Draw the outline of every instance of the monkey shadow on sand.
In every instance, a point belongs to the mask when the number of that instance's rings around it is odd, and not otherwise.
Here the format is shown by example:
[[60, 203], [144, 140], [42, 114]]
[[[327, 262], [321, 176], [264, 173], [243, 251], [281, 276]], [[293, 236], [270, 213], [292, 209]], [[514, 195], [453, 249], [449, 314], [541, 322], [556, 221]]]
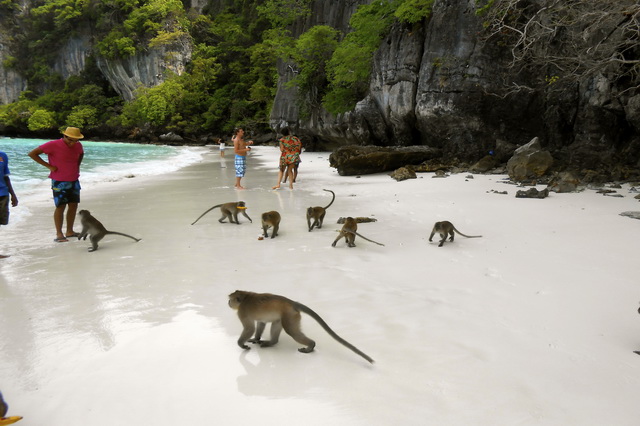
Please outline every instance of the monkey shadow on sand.
[[[237, 377], [238, 391], [247, 396], [259, 396], [273, 398], [298, 398], [320, 388], [330, 393], [331, 389], [343, 386], [342, 374], [326, 374], [315, 376], [314, 381], [300, 380], [291, 380], [290, 371], [303, 371], [307, 369], [325, 368], [334, 370], [340, 367], [336, 360], [338, 349], [334, 354], [331, 350], [324, 353], [317, 350], [307, 355], [296, 351], [300, 344], [292, 341], [280, 341], [277, 346], [266, 348], [261, 348], [257, 345], [252, 345], [252, 349], [242, 351], [238, 360], [247, 373]], [[353, 363], [346, 359], [343, 365], [345, 375], [351, 374], [355, 363], [364, 367], [362, 371], [375, 367], [368, 365], [355, 358]], [[353, 356], [347, 352], [345, 358]], [[323, 357], [329, 357], [329, 359], [320, 359]], [[318, 377], [322, 378], [319, 382]]]

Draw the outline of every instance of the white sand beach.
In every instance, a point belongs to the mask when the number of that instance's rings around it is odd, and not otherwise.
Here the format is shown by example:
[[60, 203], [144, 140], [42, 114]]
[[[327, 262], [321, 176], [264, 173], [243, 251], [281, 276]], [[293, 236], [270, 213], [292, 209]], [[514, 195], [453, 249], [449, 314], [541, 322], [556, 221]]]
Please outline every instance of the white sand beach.
[[[628, 184], [617, 190], [623, 198], [607, 197], [590, 190], [538, 199], [515, 199], [517, 187], [506, 183], [504, 176], [455, 174], [443, 179], [420, 173], [418, 179], [396, 182], [385, 174], [344, 178], [328, 165], [328, 153], [304, 153], [296, 189], [270, 190], [276, 184], [278, 151], [272, 147], [256, 147], [249, 159], [244, 191], [233, 190], [234, 172], [230, 154], [223, 169], [215, 147], [199, 163], [159, 177], [141, 177], [83, 187], [81, 209], [87, 209], [109, 229], [142, 238], [138, 243], [120, 236], [106, 236], [95, 253], [88, 253], [89, 240], [54, 243], [51, 201], [28, 206], [33, 214], [0, 230], [3, 251], [12, 257], [0, 261], [0, 389], [10, 406], [8, 415], [24, 417], [21, 426], [184, 425], [534, 425], [637, 425], [640, 418], [640, 350], [639, 279], [640, 221], [618, 215], [640, 209]], [[318, 343], [313, 354], [298, 353], [299, 344], [283, 333], [277, 346], [244, 351], [235, 344], [242, 328], [235, 312], [227, 306], [227, 295], [237, 289], [279, 294], [306, 304], [322, 316], [337, 333], [376, 360], [372, 365], [331, 338], [311, 317], [303, 316], [303, 331]], [[356, 247], [348, 248], [343, 240], [333, 249], [338, 217], [376, 217], [377, 222], [359, 224], [358, 232], [386, 246], [356, 239]], [[201, 213], [217, 203], [245, 200], [252, 223], [240, 215], [240, 225], [218, 223], [219, 209], [190, 225]], [[433, 223], [447, 219], [465, 234], [484, 236], [471, 240], [460, 236], [441, 247], [428, 239]], [[325, 188], [337, 193], [322, 229], [307, 230], [305, 211], [308, 206], [325, 206], [332, 198]], [[260, 213], [276, 209], [283, 217], [277, 238], [260, 240]]]

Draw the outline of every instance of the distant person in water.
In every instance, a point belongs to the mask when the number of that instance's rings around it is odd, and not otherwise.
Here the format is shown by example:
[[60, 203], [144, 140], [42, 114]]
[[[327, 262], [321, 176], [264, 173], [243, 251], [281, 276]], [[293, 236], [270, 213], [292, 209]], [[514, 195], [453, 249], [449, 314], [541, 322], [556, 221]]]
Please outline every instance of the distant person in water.
[[[300, 139], [295, 136], [291, 135], [288, 127], [284, 127], [281, 131], [283, 135], [279, 142], [281, 153], [279, 165], [278, 184], [271, 189], [279, 189], [284, 173], [289, 181], [289, 188], [293, 190], [293, 184], [297, 175], [297, 167], [300, 161], [300, 155], [302, 147]], [[294, 168], [296, 172], [294, 177]]]
[[[9, 224], [9, 200], [12, 207], [16, 207], [18, 204], [18, 199], [12, 187], [11, 181], [9, 176], [10, 172], [8, 165], [8, 157], [5, 152], [0, 151], [0, 172], [4, 178], [0, 180], [0, 226]], [[10, 256], [0, 254], [0, 259], [9, 257]]]
[[252, 145], [254, 141], [244, 141], [244, 130], [241, 128], [236, 128], [232, 140], [234, 144], [235, 162], [236, 181], [235, 186], [236, 189], [246, 189], [241, 184], [241, 179], [245, 176], [246, 170], [246, 154], [251, 151], [251, 147], [247, 145]]
[[219, 146], [220, 153], [220, 157], [223, 158], [225, 157], [225, 151], [226, 145], [224, 141], [220, 138], [218, 138], [217, 137], [216, 142]]
[[226, 167], [225, 162], [225, 152], [226, 144], [224, 140], [220, 138], [216, 138], [216, 142], [219, 146], [220, 155], [221, 159], [221, 168], [225, 168]]
[[[62, 132], [63, 138], [47, 142], [32, 150], [28, 155], [35, 161], [50, 170], [51, 184], [55, 206], [54, 215], [54, 223], [56, 230], [55, 242], [67, 242], [69, 237], [75, 237], [79, 235], [73, 230], [78, 204], [80, 200], [80, 192], [81, 188], [79, 180], [80, 167], [84, 154], [83, 147], [79, 140], [85, 138], [77, 127], [68, 127]], [[66, 211], [66, 232], [62, 231]], [[41, 154], [47, 154], [48, 162], [42, 159]]]

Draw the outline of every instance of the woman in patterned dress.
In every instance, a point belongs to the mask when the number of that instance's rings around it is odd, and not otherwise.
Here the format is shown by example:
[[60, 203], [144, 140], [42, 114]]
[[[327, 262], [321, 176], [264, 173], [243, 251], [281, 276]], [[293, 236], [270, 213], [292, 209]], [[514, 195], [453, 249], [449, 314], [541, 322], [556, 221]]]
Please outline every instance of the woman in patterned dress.
[[300, 139], [295, 136], [291, 135], [288, 127], [286, 127], [281, 130], [283, 137], [279, 140], [281, 153], [280, 160], [278, 178], [278, 182], [276, 186], [272, 187], [272, 189], [279, 189], [285, 169], [289, 182], [289, 188], [293, 190], [293, 169], [300, 161], [300, 154], [302, 146]]

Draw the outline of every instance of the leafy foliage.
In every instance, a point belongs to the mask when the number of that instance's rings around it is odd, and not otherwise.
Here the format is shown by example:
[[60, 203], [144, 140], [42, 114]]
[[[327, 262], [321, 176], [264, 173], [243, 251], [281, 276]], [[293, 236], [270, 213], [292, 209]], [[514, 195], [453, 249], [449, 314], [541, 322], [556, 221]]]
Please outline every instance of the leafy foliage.
[[[298, 75], [291, 81], [296, 85], [304, 92], [308, 93], [315, 89], [319, 89], [324, 86], [326, 79], [325, 65], [330, 59], [338, 43], [339, 31], [329, 26], [323, 25], [319, 25], [313, 27], [299, 37], [292, 52], [292, 58], [298, 66]], [[311, 95], [311, 102], [317, 101], [317, 96]]]
[[107, 21], [103, 18], [98, 18], [97, 27], [105, 32], [104, 36], [97, 44], [100, 54], [110, 59], [123, 58], [135, 55], [139, 50], [173, 42], [181, 37], [184, 33], [183, 29], [187, 24], [182, 3], [178, 0], [152, 0], [142, 1], [124, 0], [113, 2], [102, 1], [97, 9], [96, 15], [100, 16], [106, 14], [113, 17], [113, 21]]
[[55, 30], [69, 30], [74, 25], [78, 24], [84, 13], [89, 6], [89, 0], [50, 0], [45, 2], [41, 5], [32, 9], [31, 13], [33, 17], [53, 22]]
[[43, 109], [37, 109], [32, 112], [27, 121], [27, 126], [30, 131], [36, 131], [52, 129], [55, 125], [56, 121], [55, 121], [53, 112]]
[[71, 113], [67, 116], [66, 123], [67, 125], [80, 128], [96, 125], [98, 121], [98, 113], [97, 109], [93, 106], [89, 105], [77, 105], [72, 108]]
[[283, 27], [290, 25], [297, 19], [309, 16], [310, 12], [310, 6], [311, 0], [267, 0], [261, 5], [257, 6], [257, 10], [259, 14], [270, 22], [274, 28]]
[[419, 22], [430, 16], [434, 0], [404, 0], [397, 8], [394, 14], [401, 22], [406, 22], [412, 24]]
[[[172, 130], [189, 136], [206, 132], [229, 133], [233, 127], [240, 125], [250, 130], [266, 130], [278, 83], [277, 60], [285, 60], [296, 73], [291, 83], [298, 88], [301, 111], [303, 115], [323, 106], [334, 113], [348, 111], [366, 94], [373, 55], [392, 24], [397, 21], [413, 24], [429, 16], [432, 0], [383, 0], [360, 6], [351, 20], [352, 31], [345, 35], [334, 28], [324, 25], [313, 27], [296, 39], [290, 34], [292, 26], [309, 16], [312, 0], [229, 0], [208, 3], [203, 14], [185, 11], [183, 0], [49, 0], [36, 3], [28, 14], [19, 14], [14, 0], [0, 0], [0, 11], [11, 18], [12, 28], [17, 28], [11, 49], [4, 53], [4, 67], [19, 71], [27, 80], [30, 90], [23, 93], [18, 102], [0, 107], [0, 118], [5, 126], [23, 130], [41, 130], [69, 125], [85, 128], [110, 126], [143, 127], [152, 131]], [[125, 104], [105, 79], [92, 56], [86, 58], [85, 72], [65, 80], [52, 70], [63, 45], [72, 37], [85, 33], [89, 27], [94, 35], [96, 55], [111, 60], [124, 59], [150, 49], [190, 40], [193, 49], [191, 59], [182, 75], [165, 74], [159, 86], [140, 88], [135, 99]]]
[[350, 24], [354, 31], [348, 34], [336, 48], [327, 66], [328, 78], [330, 85], [330, 89], [324, 98], [324, 105], [327, 110], [334, 113], [341, 113], [352, 109], [357, 101], [362, 98], [367, 90], [373, 55], [393, 22], [393, 13], [396, 9], [395, 2], [382, 1], [360, 6], [350, 20]]

